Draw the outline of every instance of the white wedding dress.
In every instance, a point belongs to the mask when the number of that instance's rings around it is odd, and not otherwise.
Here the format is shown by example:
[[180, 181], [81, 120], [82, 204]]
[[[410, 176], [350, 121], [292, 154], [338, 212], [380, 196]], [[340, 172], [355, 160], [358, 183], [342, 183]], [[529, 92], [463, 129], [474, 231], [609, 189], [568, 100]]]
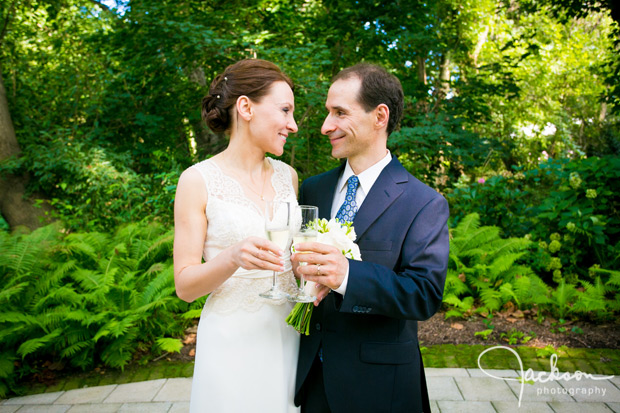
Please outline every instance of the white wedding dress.
[[[208, 297], [202, 312], [198, 328], [195, 365], [191, 391], [190, 412], [237, 413], [260, 412], [279, 413], [299, 412], [293, 403], [296, 370], [299, 345], [299, 334], [284, 321], [293, 306], [285, 300], [270, 300], [262, 298], [258, 294], [269, 289], [272, 283], [272, 271], [246, 270], [241, 268]], [[208, 193], [206, 212], [208, 223], [203, 255], [205, 260], [211, 259], [223, 250], [249, 236], [265, 237], [263, 212], [255, 203], [246, 197], [239, 182], [223, 173], [215, 162], [209, 159], [192, 166], [202, 173]], [[291, 201], [296, 203], [289, 167], [280, 161], [269, 159], [274, 171], [271, 182], [275, 192], [275, 200]], [[278, 287], [291, 293], [295, 286], [287, 255], [287, 272], [278, 276]]]

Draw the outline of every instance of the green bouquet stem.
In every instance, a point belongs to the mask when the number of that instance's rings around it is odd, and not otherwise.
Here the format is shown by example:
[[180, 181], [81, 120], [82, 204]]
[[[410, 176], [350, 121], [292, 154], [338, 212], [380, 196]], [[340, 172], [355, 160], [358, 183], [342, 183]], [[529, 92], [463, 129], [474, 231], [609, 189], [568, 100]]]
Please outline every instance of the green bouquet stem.
[[313, 303], [296, 303], [294, 307], [286, 319], [286, 323], [294, 327], [296, 331], [300, 333], [300, 334], [309, 335], [310, 321], [314, 307]]
[[[317, 230], [319, 236], [317, 240], [318, 242], [337, 247], [342, 252], [345, 257], [357, 260], [361, 260], [361, 255], [358, 247], [354, 242], [356, 237], [354, 229], [351, 222], [341, 222], [337, 219], [333, 219], [329, 221], [325, 219], [318, 219], [310, 224]], [[310, 329], [310, 321], [314, 307], [313, 303], [296, 303], [286, 319], [286, 323], [292, 326], [299, 333], [305, 335], [309, 335]], [[340, 233], [330, 237], [330, 232]], [[292, 247], [292, 252], [295, 252], [294, 247]]]

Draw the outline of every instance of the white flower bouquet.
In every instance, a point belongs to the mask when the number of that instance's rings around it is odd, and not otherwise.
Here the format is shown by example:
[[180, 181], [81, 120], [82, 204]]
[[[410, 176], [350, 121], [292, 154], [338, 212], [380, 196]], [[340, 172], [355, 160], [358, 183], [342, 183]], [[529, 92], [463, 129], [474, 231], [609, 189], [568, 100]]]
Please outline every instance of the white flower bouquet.
[[[356, 260], [361, 260], [361, 254], [358, 245], [354, 243], [356, 236], [354, 228], [350, 222], [341, 223], [338, 219], [332, 219], [328, 221], [325, 219], [320, 219], [315, 222], [318, 234], [317, 242], [333, 246], [339, 249], [345, 257]], [[295, 330], [302, 334], [309, 335], [309, 331], [310, 321], [314, 305], [313, 303], [297, 303], [287, 317], [286, 322], [295, 328]], [[308, 281], [305, 285], [304, 290], [309, 295], [314, 295], [316, 287], [316, 283]]]

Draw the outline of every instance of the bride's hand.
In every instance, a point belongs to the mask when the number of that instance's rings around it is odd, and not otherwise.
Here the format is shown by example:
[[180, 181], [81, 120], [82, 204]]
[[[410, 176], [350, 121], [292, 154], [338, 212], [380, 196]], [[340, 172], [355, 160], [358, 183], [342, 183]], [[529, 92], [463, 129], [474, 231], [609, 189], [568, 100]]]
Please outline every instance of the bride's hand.
[[266, 239], [258, 237], [248, 237], [233, 246], [232, 255], [232, 259], [236, 266], [249, 270], [254, 269], [270, 270], [280, 272], [284, 271], [283, 251], [274, 243]]

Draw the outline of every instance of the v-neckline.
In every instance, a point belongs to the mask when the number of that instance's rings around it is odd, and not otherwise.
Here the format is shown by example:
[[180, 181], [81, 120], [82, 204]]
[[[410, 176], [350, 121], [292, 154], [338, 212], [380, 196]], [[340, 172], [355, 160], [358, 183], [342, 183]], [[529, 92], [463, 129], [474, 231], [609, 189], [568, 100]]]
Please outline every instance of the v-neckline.
[[[258, 212], [261, 217], [265, 218], [264, 212], [265, 206], [261, 207], [252, 199], [248, 196], [242, 184], [234, 177], [230, 175], [225, 173], [223, 169], [218, 164], [215, 160], [211, 159], [211, 162], [223, 176], [229, 179], [235, 183], [240, 193], [246, 201], [252, 205]], [[272, 168], [273, 172], [269, 182], [274, 192], [274, 201], [278, 196], [278, 191], [274, 184], [274, 180], [276, 173], [276, 169], [270, 157], [266, 157], [269, 163]], [[262, 201], [266, 203], [270, 201], [266, 200]]]

